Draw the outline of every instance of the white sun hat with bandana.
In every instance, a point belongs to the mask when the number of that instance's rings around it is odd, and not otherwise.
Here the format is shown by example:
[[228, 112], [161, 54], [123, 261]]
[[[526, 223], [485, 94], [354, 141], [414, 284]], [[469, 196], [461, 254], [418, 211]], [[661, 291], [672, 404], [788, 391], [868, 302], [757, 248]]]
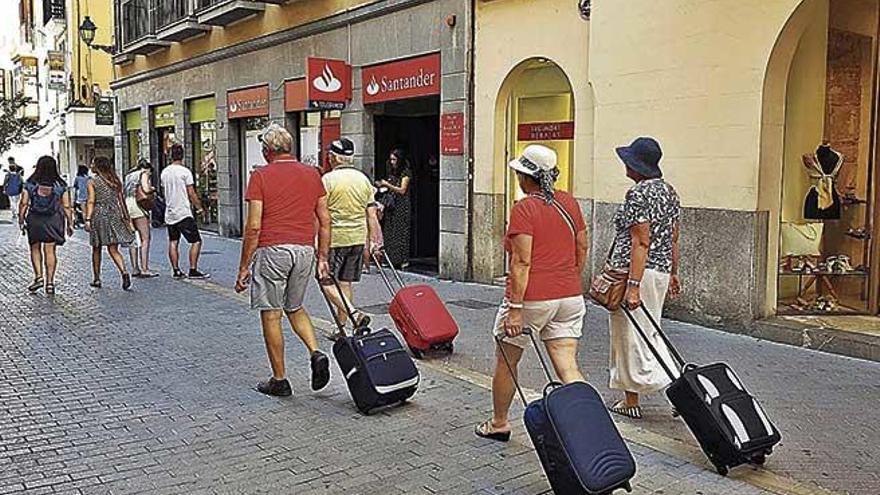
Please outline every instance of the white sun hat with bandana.
[[555, 151], [545, 146], [534, 144], [526, 147], [519, 158], [509, 162], [508, 166], [518, 172], [534, 177], [536, 177], [542, 173], [548, 173], [557, 168], [557, 155]]
[[548, 203], [553, 201], [554, 193], [554, 185], [559, 175], [559, 170], [557, 166], [557, 155], [555, 151], [545, 146], [536, 144], [527, 146], [523, 151], [519, 158], [510, 161], [508, 165], [511, 169], [529, 176], [533, 178], [541, 188], [541, 192], [545, 199]]

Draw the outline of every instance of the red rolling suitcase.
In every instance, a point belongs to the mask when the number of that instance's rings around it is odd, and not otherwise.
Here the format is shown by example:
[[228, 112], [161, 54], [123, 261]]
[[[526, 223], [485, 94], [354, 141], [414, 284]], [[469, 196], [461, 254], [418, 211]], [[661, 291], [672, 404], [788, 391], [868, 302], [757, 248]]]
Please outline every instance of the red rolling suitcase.
[[[453, 342], [460, 330], [456, 322], [432, 287], [425, 285], [406, 286], [383, 250], [375, 250], [372, 257], [379, 270], [380, 275], [391, 294], [392, 298], [389, 309], [389, 313], [397, 328], [402, 334], [414, 357], [421, 359], [424, 352], [434, 349], [442, 349], [451, 353], [453, 349]], [[385, 268], [386, 263], [400, 289], [396, 290]]]

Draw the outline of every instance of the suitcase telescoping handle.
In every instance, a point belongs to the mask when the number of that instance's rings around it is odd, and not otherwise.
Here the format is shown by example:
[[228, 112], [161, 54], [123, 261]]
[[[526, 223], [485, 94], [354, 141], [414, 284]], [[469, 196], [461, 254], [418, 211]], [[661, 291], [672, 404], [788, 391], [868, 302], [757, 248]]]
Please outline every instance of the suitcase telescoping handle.
[[406, 286], [396, 269], [391, 262], [384, 248], [378, 247], [372, 250], [370, 257], [377, 267], [381, 278], [388, 289], [392, 298], [395, 296], [397, 291], [394, 286], [391, 279], [387, 273], [384, 265], [386, 264], [394, 279], [400, 288], [401, 290]]
[[[554, 380], [536, 339], [531, 329], [523, 328], [523, 334], [528, 335], [534, 347], [542, 368], [548, 380], [548, 382], [544, 389], [544, 396], [552, 388], [562, 386], [561, 382]], [[525, 396], [518, 379], [517, 374], [513, 369], [508, 356], [504, 349], [503, 342], [507, 335], [503, 334], [495, 337], [498, 345], [498, 348], [515, 384], [516, 388], [524, 407], [528, 406]]]
[[[322, 294], [330, 312], [334, 322], [341, 333], [345, 336], [345, 327], [342, 321], [341, 323], [337, 316], [337, 310], [331, 301], [325, 289], [325, 286], [318, 280], [319, 289]], [[343, 303], [345, 311], [357, 333], [357, 322], [347, 299], [342, 291], [339, 283], [335, 276], [331, 273], [329, 277], [337, 291]]]
[[[624, 305], [620, 307], [635, 328], [642, 339], [648, 346], [650, 350], [666, 373], [672, 382], [678, 378], [672, 371], [635, 318], [631, 311]], [[681, 355], [662, 330], [660, 326], [651, 314], [647, 309], [643, 303], [639, 307], [660, 336], [666, 346], [670, 351], [680, 370], [684, 370], [687, 365]]]

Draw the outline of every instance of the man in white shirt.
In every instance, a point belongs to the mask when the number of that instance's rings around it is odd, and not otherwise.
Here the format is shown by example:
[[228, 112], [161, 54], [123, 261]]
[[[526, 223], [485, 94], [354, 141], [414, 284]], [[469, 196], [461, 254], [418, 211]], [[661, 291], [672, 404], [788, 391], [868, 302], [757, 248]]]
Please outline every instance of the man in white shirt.
[[203, 210], [200, 200], [194, 188], [194, 179], [191, 171], [182, 164], [184, 156], [184, 147], [178, 143], [171, 146], [170, 154], [172, 162], [161, 172], [161, 182], [166, 203], [165, 222], [167, 226], [169, 239], [169, 258], [172, 266], [174, 278], [180, 279], [186, 276], [179, 268], [179, 241], [182, 235], [190, 245], [189, 256], [190, 266], [188, 277], [194, 279], [207, 279], [209, 275], [198, 271], [198, 264], [202, 243], [201, 235], [192, 212], [192, 205], [196, 205], [196, 213], [201, 214]]

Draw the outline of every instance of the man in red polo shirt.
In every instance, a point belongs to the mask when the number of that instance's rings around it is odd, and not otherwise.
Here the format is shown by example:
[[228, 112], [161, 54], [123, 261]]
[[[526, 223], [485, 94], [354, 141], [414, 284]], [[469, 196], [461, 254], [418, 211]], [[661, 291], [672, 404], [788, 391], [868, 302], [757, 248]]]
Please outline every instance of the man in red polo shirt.
[[311, 358], [311, 386], [314, 391], [325, 387], [330, 377], [328, 356], [319, 350], [311, 319], [302, 305], [306, 289], [313, 276], [313, 268], [316, 264], [314, 241], [318, 229], [317, 270], [322, 279], [329, 275], [328, 261], [330, 234], [330, 218], [325, 190], [317, 170], [298, 162], [291, 154], [293, 140], [288, 131], [276, 124], [271, 124], [260, 137], [263, 155], [268, 165], [254, 171], [249, 180], [245, 198], [248, 203], [248, 211], [236, 290], [241, 293], [250, 285], [251, 308], [260, 311], [262, 328], [273, 375], [270, 379], [257, 385], [257, 391], [274, 396], [289, 396], [293, 393], [285, 374], [284, 345], [281, 316], [286, 315], [294, 331], [310, 351]]

